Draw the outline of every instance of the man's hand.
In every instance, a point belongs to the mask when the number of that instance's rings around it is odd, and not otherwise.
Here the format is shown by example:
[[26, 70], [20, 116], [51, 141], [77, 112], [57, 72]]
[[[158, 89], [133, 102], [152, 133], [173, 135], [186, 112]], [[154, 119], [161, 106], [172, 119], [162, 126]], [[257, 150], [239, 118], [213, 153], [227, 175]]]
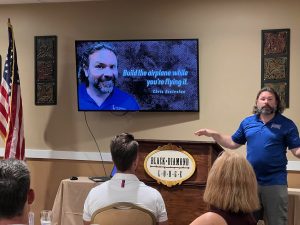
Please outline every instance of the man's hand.
[[241, 145], [236, 143], [232, 140], [231, 136], [218, 133], [219, 132], [209, 129], [208, 129], [204, 128], [206, 129], [201, 129], [193, 133], [198, 136], [203, 136], [212, 137], [217, 143], [226, 148], [233, 149], [235, 149], [241, 146]]
[[203, 136], [212, 137], [213, 134], [217, 132], [214, 131], [209, 129], [204, 128], [206, 129], [201, 129], [193, 133], [198, 136]]

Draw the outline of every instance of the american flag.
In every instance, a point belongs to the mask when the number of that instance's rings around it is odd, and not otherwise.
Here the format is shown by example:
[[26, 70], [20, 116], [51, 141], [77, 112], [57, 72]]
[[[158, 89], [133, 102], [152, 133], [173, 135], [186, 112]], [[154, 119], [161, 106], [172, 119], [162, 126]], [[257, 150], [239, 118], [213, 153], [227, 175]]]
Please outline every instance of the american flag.
[[0, 89], [0, 133], [5, 143], [5, 151], [4, 158], [14, 158], [24, 160], [25, 154], [25, 142], [24, 135], [23, 118], [23, 114], [21, 92], [17, 61], [17, 55], [13, 33], [13, 29], [9, 19], [8, 21], [8, 28], [9, 44], [8, 51], [4, 67], [3, 72]]

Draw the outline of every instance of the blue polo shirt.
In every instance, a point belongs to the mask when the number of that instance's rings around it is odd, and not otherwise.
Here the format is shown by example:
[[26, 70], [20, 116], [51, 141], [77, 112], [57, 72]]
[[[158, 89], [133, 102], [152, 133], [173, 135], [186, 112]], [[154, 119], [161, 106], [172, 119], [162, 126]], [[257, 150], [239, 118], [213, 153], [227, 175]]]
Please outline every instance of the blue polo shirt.
[[278, 113], [277, 113], [272, 120], [265, 124], [260, 120], [258, 115], [253, 115], [246, 118], [242, 121], [237, 131], [232, 135], [232, 139], [235, 143], [244, 144], [247, 142], [247, 159], [253, 167], [259, 184], [262, 185], [287, 185], [287, 173], [286, 166], [287, 164], [286, 149], [292, 149], [300, 146], [300, 142], [298, 130], [293, 121]]
[[126, 93], [115, 87], [114, 87], [113, 91], [99, 107], [92, 98], [88, 95], [85, 84], [81, 83], [79, 87], [78, 92], [78, 96], [79, 110], [88, 111], [108, 110], [131, 111], [135, 111], [139, 110], [139, 106], [135, 99], [130, 95]]

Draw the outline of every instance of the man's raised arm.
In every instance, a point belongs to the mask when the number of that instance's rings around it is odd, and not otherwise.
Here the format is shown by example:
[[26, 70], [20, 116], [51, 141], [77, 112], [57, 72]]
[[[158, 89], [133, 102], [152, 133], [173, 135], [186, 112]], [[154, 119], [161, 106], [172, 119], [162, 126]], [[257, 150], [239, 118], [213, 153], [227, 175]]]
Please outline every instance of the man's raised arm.
[[217, 143], [226, 148], [232, 149], [236, 149], [242, 145], [236, 143], [232, 140], [231, 136], [222, 134], [216, 131], [209, 129], [201, 129], [193, 133], [198, 136], [203, 136], [212, 137]]

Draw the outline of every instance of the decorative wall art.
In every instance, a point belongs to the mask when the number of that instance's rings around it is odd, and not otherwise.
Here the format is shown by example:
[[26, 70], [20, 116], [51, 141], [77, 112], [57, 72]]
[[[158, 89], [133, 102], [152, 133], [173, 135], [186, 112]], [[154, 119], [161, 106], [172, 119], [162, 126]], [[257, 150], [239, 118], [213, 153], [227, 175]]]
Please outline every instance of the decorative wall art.
[[274, 88], [278, 93], [282, 102], [287, 109], [289, 106], [289, 80], [290, 46], [290, 29], [274, 29], [270, 30], [262, 30], [262, 48], [261, 73], [261, 87], [268, 86]]
[[57, 105], [57, 36], [35, 36], [35, 105]]

